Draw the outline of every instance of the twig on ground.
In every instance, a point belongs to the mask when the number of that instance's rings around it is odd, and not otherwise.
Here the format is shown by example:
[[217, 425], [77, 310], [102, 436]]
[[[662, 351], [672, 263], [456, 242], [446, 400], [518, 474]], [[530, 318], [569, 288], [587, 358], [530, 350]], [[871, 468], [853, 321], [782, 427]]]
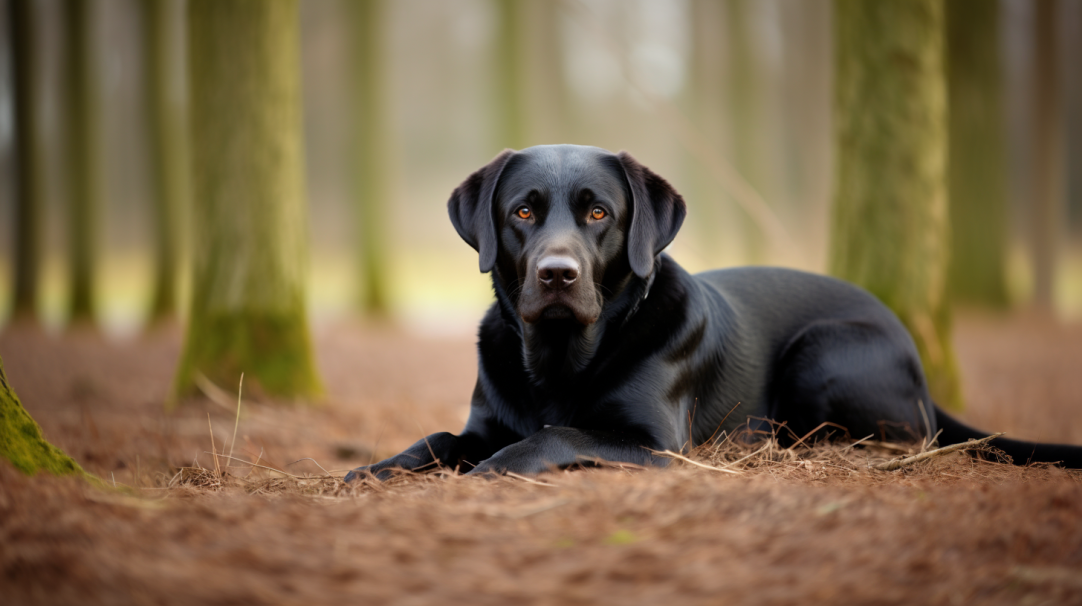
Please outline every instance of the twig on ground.
[[924, 460], [949, 454], [953, 452], [975, 448], [986, 444], [993, 439], [1002, 436], [1006, 432], [1000, 432], [983, 438], [970, 440], [966, 442], [947, 446], [933, 450], [924, 452], [911, 456], [884, 462], [871, 466], [875, 469], [886, 471], [891, 471], [899, 469], [906, 466], [912, 465]]
[[298, 476], [272, 467], [251, 463], [238, 458], [222, 454], [223, 455], [215, 455], [239, 461], [245, 464], [276, 472], [297, 479], [309, 479], [302, 476]]
[[318, 467], [328, 476], [333, 475], [321, 465], [315, 459], [310, 457], [305, 457], [307, 458], [302, 458], [292, 462], [285, 466], [289, 466], [297, 463], [303, 461], [307, 460], [311, 461]]
[[544, 482], [537, 480], [508, 471], [504, 473], [509, 477], [523, 481], [533, 484], [551, 487], [557, 487], [557, 485]]
[[653, 454], [663, 456], [679, 460], [691, 464], [695, 466], [713, 471], [738, 475], [742, 473], [741, 471], [732, 470], [713, 466], [698, 462], [687, 457], [669, 450], [659, 451], [649, 450]]

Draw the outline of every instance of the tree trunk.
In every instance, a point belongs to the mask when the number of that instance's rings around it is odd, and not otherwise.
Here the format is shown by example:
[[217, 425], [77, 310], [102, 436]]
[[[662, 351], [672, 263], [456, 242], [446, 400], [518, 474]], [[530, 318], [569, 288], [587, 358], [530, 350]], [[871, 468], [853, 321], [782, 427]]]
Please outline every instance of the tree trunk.
[[520, 149], [528, 146], [525, 101], [524, 71], [526, 64], [526, 40], [523, 25], [523, 6], [521, 0], [496, 0], [497, 18], [497, 32], [495, 49], [496, 65], [496, 78], [497, 150], [505, 148]]
[[33, 0], [11, 0], [8, 4], [12, 45], [12, 62], [14, 98], [14, 142], [16, 161], [16, 185], [14, 207], [14, 287], [13, 318], [32, 318], [36, 316], [42, 248], [42, 212], [45, 200], [42, 175], [44, 155], [39, 126], [39, 110], [42, 105], [40, 83], [41, 63], [37, 42], [37, 29], [38, 15]]
[[[763, 160], [762, 114], [763, 108], [762, 91], [764, 84], [756, 62], [752, 14], [753, 7], [749, 0], [728, 0], [728, 29], [730, 72], [728, 91], [732, 139], [731, 146], [735, 169], [765, 198], [765, 182]], [[767, 255], [765, 237], [759, 224], [746, 213], [742, 213], [743, 218], [741, 234], [748, 263], [758, 264], [765, 262]]]
[[177, 75], [182, 65], [179, 55], [182, 50], [178, 20], [182, 6], [175, 0], [149, 0], [140, 6], [143, 12], [145, 39], [148, 56], [145, 62], [144, 84], [149, 117], [148, 131], [150, 135], [153, 160], [151, 180], [155, 223], [155, 273], [150, 317], [153, 322], [176, 316], [183, 236], [183, 210], [186, 201], [187, 167], [184, 149], [184, 118], [179, 96]]
[[186, 341], [175, 384], [175, 394], [190, 392], [198, 372], [220, 385], [235, 386], [242, 372], [268, 395], [303, 398], [320, 392], [306, 320], [307, 218], [303, 190], [297, 4], [295, 0], [190, 0], [188, 13], [193, 190], [193, 266], [192, 295]]
[[1063, 179], [1064, 147], [1060, 79], [1056, 52], [1057, 38], [1056, 0], [1036, 0], [1034, 5], [1035, 45], [1033, 60], [1035, 86], [1032, 107], [1034, 114], [1033, 146], [1034, 188], [1031, 206], [1031, 242], [1033, 254], [1032, 262], [1034, 279], [1034, 303], [1038, 309], [1048, 312], [1053, 310], [1055, 299], [1055, 273], [1060, 244], [1063, 215]]
[[831, 273], [865, 287], [895, 311], [912, 334], [921, 356], [932, 396], [939, 405], [956, 408], [961, 406], [955, 359], [950, 338], [949, 311], [944, 291], [948, 259], [946, 88], [943, 61], [944, 7], [935, 0], [837, 0], [835, 6], [835, 64], [836, 175], [830, 260]]
[[353, 113], [353, 136], [355, 175], [353, 183], [357, 216], [357, 251], [360, 270], [359, 291], [361, 308], [368, 315], [385, 316], [389, 310], [386, 247], [388, 226], [384, 210], [390, 206], [389, 166], [386, 160], [388, 147], [387, 124], [389, 117], [384, 100], [386, 86], [383, 72], [386, 56], [383, 35], [383, 8], [381, 0], [352, 0], [348, 5], [353, 34], [350, 39], [353, 70], [351, 82], [355, 109]]
[[78, 474], [83, 475], [83, 471], [77, 463], [43, 438], [41, 429], [21, 404], [4, 373], [2, 360], [0, 360], [0, 458], [9, 460], [18, 469], [27, 475], [42, 470], [58, 475]]
[[949, 199], [951, 234], [950, 292], [953, 300], [993, 307], [1006, 307], [1009, 301], [1006, 283], [1007, 207], [1006, 155], [999, 44], [999, 4], [985, 0], [947, 0], [947, 36], [949, 120]]
[[98, 83], [95, 61], [96, 49], [92, 36], [94, 3], [83, 0], [68, 0], [63, 8], [66, 38], [67, 99], [65, 108], [68, 136], [67, 168], [69, 205], [68, 246], [70, 281], [70, 321], [75, 324], [93, 323], [95, 312], [95, 280], [98, 251], [97, 246], [97, 226], [101, 194], [101, 186]]

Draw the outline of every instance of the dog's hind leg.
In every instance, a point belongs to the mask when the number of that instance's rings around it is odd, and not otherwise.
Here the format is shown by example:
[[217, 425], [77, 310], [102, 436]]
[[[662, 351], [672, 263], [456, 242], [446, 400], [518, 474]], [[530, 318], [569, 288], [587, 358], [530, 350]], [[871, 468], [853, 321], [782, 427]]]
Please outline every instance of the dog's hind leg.
[[854, 439], [871, 435], [878, 439], [912, 441], [932, 436], [935, 432], [935, 416], [916, 349], [902, 327], [877, 321], [844, 321], [832, 320], [813, 323], [796, 335], [781, 352], [774, 369], [769, 395], [769, 414], [774, 420], [787, 423], [786, 427], [793, 432], [778, 437], [784, 441], [796, 440], [813, 431], [817, 432], [810, 440], [822, 435], [841, 433], [840, 426]]

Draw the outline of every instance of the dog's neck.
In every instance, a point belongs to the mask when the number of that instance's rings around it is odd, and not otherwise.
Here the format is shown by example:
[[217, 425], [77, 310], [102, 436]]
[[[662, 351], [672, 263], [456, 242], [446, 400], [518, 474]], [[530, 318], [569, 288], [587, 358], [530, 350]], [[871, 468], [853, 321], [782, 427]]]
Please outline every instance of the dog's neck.
[[523, 364], [533, 384], [540, 388], [557, 391], [571, 383], [576, 376], [589, 367], [595, 358], [608, 331], [619, 330], [638, 312], [640, 305], [648, 296], [661, 262], [660, 255], [652, 272], [645, 280], [632, 275], [627, 278], [614, 296], [602, 303], [603, 312], [597, 322], [584, 326], [572, 320], [543, 320], [532, 324], [524, 322], [514, 309], [498, 280], [493, 280], [501, 312], [507, 324], [517, 333], [522, 345]]

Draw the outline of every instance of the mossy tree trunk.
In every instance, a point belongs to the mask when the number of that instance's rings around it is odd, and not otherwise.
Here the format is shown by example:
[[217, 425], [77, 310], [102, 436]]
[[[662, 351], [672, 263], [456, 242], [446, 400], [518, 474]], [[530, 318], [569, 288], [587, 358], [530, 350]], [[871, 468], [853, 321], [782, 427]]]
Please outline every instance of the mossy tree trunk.
[[100, 161], [100, 130], [96, 47], [93, 38], [94, 3], [83, 0], [68, 0], [63, 6], [65, 28], [67, 91], [65, 110], [68, 135], [67, 147], [69, 268], [70, 274], [70, 321], [75, 324], [93, 323], [95, 312], [95, 281], [98, 251], [97, 225], [102, 187]]
[[385, 210], [390, 206], [389, 166], [386, 160], [389, 146], [387, 132], [389, 117], [384, 99], [386, 84], [383, 71], [386, 58], [384, 38], [383, 7], [381, 0], [352, 0], [347, 6], [353, 34], [350, 38], [353, 75], [351, 81], [354, 104], [352, 144], [354, 148], [354, 191], [356, 212], [358, 265], [360, 269], [359, 300], [363, 313], [377, 317], [386, 315], [389, 309], [386, 230], [388, 229]]
[[41, 64], [38, 47], [36, 3], [31, 0], [9, 0], [9, 27], [11, 36], [14, 103], [14, 143], [16, 159], [16, 186], [14, 206], [14, 288], [13, 317], [18, 318], [31, 318], [36, 317], [41, 259], [42, 211], [45, 202], [42, 175], [43, 149], [39, 126], [39, 110], [42, 105], [40, 82]]
[[947, 195], [947, 107], [944, 65], [944, 8], [939, 0], [835, 0], [835, 78], [836, 167], [830, 262], [831, 273], [865, 287], [896, 312], [913, 336], [920, 353], [933, 399], [942, 406], [957, 408], [961, 406], [955, 357], [950, 337], [950, 316], [945, 293], [949, 246]]
[[44, 439], [40, 428], [19, 401], [4, 372], [2, 360], [0, 360], [0, 457], [11, 461], [16, 468], [27, 474], [34, 474], [40, 469], [57, 475], [84, 474], [80, 466], [67, 455]]
[[306, 320], [307, 219], [303, 185], [297, 4], [295, 0], [191, 0], [188, 5], [193, 194], [193, 271], [190, 316], [185, 345], [174, 388], [179, 396], [191, 390], [197, 372], [220, 385], [235, 386], [242, 372], [267, 395], [303, 398], [320, 392]]
[[1033, 119], [1033, 197], [1031, 201], [1031, 235], [1034, 301], [1037, 308], [1049, 312], [1053, 311], [1055, 299], [1055, 277], [1064, 220], [1063, 201], [1064, 144], [1061, 87], [1057, 48], [1057, 4], [1055, 0], [1035, 0], [1034, 5], [1034, 53], [1032, 61], [1035, 87], [1032, 103]]
[[147, 53], [145, 64], [144, 82], [149, 121], [148, 130], [151, 139], [152, 167], [152, 203], [155, 221], [155, 272], [150, 316], [154, 322], [176, 316], [184, 227], [184, 209], [186, 205], [188, 176], [184, 143], [184, 119], [179, 92], [182, 47], [180, 38], [181, 30], [178, 20], [182, 6], [177, 0], [148, 0], [141, 5]]
[[951, 234], [951, 267], [949, 277], [949, 288], [952, 300], [993, 307], [1006, 307], [1009, 302], [1006, 282], [1007, 208], [1006, 156], [999, 44], [999, 4], [984, 0], [950, 0], [946, 2], [949, 118], [949, 199]]

